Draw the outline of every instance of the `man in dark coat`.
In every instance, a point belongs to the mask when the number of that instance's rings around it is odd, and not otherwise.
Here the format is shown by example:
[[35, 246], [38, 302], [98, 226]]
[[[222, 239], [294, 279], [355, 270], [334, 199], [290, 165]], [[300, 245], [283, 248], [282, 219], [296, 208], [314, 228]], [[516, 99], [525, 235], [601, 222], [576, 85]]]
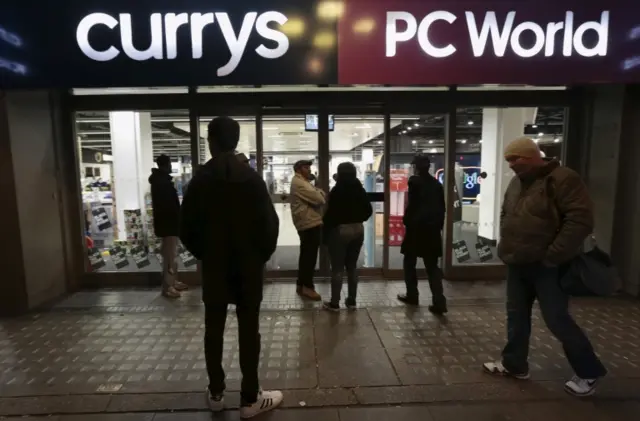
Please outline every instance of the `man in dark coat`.
[[198, 259], [202, 261], [203, 300], [205, 305], [205, 355], [210, 383], [207, 392], [207, 401], [212, 411], [221, 411], [224, 407], [225, 374], [222, 366], [223, 340], [228, 304], [236, 304], [240, 361], [242, 376], [240, 417], [247, 418], [277, 407], [283, 399], [280, 391], [262, 391], [259, 386], [258, 371], [260, 349], [259, 312], [263, 294], [264, 268], [276, 248], [279, 228], [279, 221], [264, 182], [254, 170], [236, 157], [234, 151], [238, 143], [240, 128], [236, 121], [227, 117], [219, 117], [212, 120], [208, 127], [208, 139], [212, 158], [197, 171], [190, 184], [183, 201], [181, 224], [181, 240], [188, 250]]
[[408, 179], [408, 202], [403, 219], [406, 229], [405, 236], [401, 248], [401, 253], [405, 255], [403, 265], [407, 294], [399, 295], [398, 299], [406, 304], [415, 305], [419, 304], [418, 281], [416, 267], [418, 257], [422, 258], [427, 271], [430, 288], [433, 298], [429, 310], [436, 314], [443, 314], [447, 312], [446, 299], [443, 292], [442, 272], [438, 265], [438, 260], [442, 255], [442, 231], [444, 223], [445, 211], [444, 191], [442, 185], [429, 173], [430, 163], [428, 156], [418, 155], [413, 159], [415, 174]]
[[187, 289], [187, 285], [177, 280], [177, 253], [179, 229], [179, 222], [180, 204], [177, 191], [174, 185], [171, 173], [171, 161], [167, 155], [162, 154], [156, 160], [157, 168], [153, 168], [149, 181], [151, 189], [154, 234], [162, 240], [161, 249], [163, 268], [163, 285], [162, 292], [164, 296], [171, 298], [177, 298], [181, 296], [180, 291]]

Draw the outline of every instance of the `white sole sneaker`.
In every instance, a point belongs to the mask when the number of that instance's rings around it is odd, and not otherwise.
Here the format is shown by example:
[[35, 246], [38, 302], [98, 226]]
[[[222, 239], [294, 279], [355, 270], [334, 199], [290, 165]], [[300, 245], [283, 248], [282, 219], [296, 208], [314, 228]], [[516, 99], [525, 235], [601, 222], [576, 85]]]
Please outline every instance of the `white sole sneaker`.
[[223, 395], [217, 396], [216, 397], [212, 396], [210, 391], [207, 389], [205, 394], [208, 407], [209, 407], [212, 412], [220, 412], [224, 410], [224, 397]]
[[576, 397], [587, 397], [593, 395], [596, 391], [596, 387], [600, 379], [582, 379], [578, 377], [575, 377], [571, 380], [566, 382], [564, 388], [566, 392]]
[[494, 375], [498, 375], [502, 376], [509, 377], [519, 380], [530, 380], [530, 374], [528, 373], [515, 374], [510, 372], [505, 368], [501, 362], [489, 362], [483, 364], [483, 369], [486, 373]]
[[260, 414], [277, 408], [283, 402], [283, 394], [279, 391], [262, 391], [258, 394], [258, 398], [256, 402], [248, 406], [242, 406], [240, 409], [240, 418], [244, 419], [251, 418]]

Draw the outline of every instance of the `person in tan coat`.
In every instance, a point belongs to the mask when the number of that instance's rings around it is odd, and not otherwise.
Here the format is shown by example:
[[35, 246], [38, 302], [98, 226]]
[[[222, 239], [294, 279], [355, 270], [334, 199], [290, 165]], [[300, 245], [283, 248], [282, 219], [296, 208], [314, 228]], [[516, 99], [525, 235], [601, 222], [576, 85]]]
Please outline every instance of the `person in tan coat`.
[[594, 222], [592, 203], [585, 184], [577, 173], [554, 160], [544, 160], [536, 143], [532, 139], [524, 137], [515, 140], [507, 146], [504, 153], [505, 159], [515, 174], [505, 193], [500, 222], [500, 240], [497, 253], [507, 266], [507, 343], [502, 353], [501, 361], [484, 363], [484, 370], [492, 374], [507, 375], [524, 381], [529, 378], [528, 356], [531, 328], [532, 306], [537, 298], [545, 324], [562, 345], [566, 356], [576, 375], [565, 383], [565, 391], [576, 396], [587, 396], [593, 394], [597, 383], [607, 372], [595, 353], [591, 343], [569, 313], [568, 296], [561, 288], [559, 280], [563, 267], [579, 254], [584, 240], [592, 233]]
[[313, 186], [310, 182], [312, 161], [305, 160], [294, 163], [295, 174], [291, 182], [290, 199], [292, 219], [300, 238], [300, 248], [297, 283], [297, 293], [303, 297], [316, 301], [321, 301], [321, 296], [316, 292], [313, 280], [321, 239], [323, 220], [323, 211], [326, 200], [324, 191]]

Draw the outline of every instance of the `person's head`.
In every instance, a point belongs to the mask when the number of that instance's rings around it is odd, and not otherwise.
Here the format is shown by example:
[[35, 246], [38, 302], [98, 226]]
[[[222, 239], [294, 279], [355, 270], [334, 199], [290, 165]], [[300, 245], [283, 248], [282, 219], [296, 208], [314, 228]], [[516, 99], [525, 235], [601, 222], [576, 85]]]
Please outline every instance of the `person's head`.
[[313, 162], [314, 161], [308, 160], [300, 160], [302, 161], [297, 161], [294, 165], [294, 171], [306, 179], [309, 180], [311, 175], [311, 166]]
[[505, 159], [516, 175], [520, 176], [525, 175], [536, 169], [545, 165], [545, 162], [538, 146], [530, 137], [521, 137], [510, 142], [505, 149], [504, 154]]
[[171, 162], [170, 158], [166, 155], [162, 154], [156, 158], [156, 164], [159, 169], [168, 173], [171, 173]]
[[237, 121], [229, 117], [215, 117], [208, 125], [208, 138], [209, 148], [212, 155], [215, 155], [220, 153], [231, 152], [235, 150], [239, 141], [240, 131], [240, 127]]
[[424, 175], [429, 173], [430, 165], [430, 160], [428, 156], [419, 154], [421, 155], [416, 155], [412, 161], [412, 166], [413, 164], [415, 174], [420, 175]]
[[350, 162], [344, 162], [339, 164], [337, 168], [336, 180], [339, 184], [339, 182], [348, 181], [352, 181], [357, 179], [357, 170], [354, 164]]

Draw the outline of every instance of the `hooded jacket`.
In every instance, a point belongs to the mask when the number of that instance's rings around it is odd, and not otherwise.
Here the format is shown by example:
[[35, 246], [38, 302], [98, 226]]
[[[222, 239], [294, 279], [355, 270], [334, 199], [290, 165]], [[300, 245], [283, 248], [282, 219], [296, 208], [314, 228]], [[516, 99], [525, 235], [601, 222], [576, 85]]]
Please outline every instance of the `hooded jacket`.
[[155, 235], [160, 238], [179, 235], [179, 226], [180, 204], [177, 191], [174, 185], [172, 176], [166, 172], [157, 168], [153, 168], [152, 173], [148, 180], [151, 186], [151, 195], [153, 211], [153, 226]]
[[372, 206], [365, 190], [360, 181], [355, 177], [351, 179], [339, 180], [330, 192], [327, 203], [327, 209], [323, 219], [323, 237], [325, 241], [330, 238], [329, 234], [332, 230], [340, 225], [346, 224], [361, 223], [368, 220], [371, 216], [373, 212]]
[[183, 244], [196, 258], [202, 261], [203, 287], [203, 302], [236, 303], [240, 301], [256, 305], [262, 300], [263, 272], [265, 263], [270, 259], [276, 248], [279, 229], [279, 221], [264, 182], [254, 170], [237, 159], [233, 153], [226, 153], [213, 158], [197, 170], [187, 189], [182, 205], [180, 237]]
[[498, 255], [506, 264], [523, 264], [541, 262], [552, 265], [558, 265], [566, 262], [578, 254], [585, 239], [592, 233], [594, 225], [593, 208], [586, 186], [576, 172], [560, 165], [558, 161], [553, 160], [526, 177], [515, 176], [511, 181], [505, 193], [500, 222], [500, 241], [498, 245]]

